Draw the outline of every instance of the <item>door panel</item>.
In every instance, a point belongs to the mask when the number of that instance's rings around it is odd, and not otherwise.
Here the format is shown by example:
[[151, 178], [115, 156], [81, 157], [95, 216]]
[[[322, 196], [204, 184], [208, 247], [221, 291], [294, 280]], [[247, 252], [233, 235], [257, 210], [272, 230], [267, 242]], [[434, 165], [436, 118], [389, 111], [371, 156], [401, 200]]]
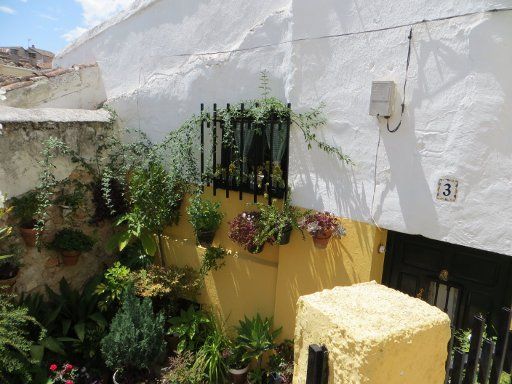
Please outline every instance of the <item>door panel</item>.
[[491, 321], [495, 323], [499, 310], [504, 306], [510, 306], [512, 299], [512, 257], [428, 239], [420, 236], [403, 234], [389, 231], [388, 238], [383, 280], [385, 284], [410, 295], [427, 301], [448, 313], [454, 325], [460, 328], [470, 328], [473, 316], [478, 313], [482, 313]]

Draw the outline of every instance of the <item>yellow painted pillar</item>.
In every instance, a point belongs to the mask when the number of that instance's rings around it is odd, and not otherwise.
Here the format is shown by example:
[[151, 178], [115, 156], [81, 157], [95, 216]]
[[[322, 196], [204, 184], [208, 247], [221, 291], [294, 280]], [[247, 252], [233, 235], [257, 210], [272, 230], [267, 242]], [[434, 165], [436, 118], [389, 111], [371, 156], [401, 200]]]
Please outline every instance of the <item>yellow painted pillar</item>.
[[438, 384], [444, 381], [447, 346], [450, 336], [450, 320], [444, 312], [422, 301], [376, 283], [372, 282], [345, 287], [340, 287], [301, 297], [298, 302], [298, 311], [295, 334], [295, 353], [294, 384], [306, 384], [308, 349], [310, 344], [325, 345], [328, 351], [328, 382], [339, 384]]

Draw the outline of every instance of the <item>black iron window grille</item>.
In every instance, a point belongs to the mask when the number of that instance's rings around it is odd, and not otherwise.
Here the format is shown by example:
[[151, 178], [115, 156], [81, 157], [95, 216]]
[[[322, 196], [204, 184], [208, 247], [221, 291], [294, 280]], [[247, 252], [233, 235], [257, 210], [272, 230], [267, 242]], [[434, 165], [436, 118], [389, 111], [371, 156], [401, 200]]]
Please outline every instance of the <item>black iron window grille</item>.
[[[237, 114], [224, 116], [220, 114], [215, 103], [211, 115], [204, 112], [204, 104], [201, 104], [201, 173], [204, 183], [213, 187], [213, 194], [216, 195], [218, 189], [224, 189], [226, 197], [230, 197], [230, 191], [237, 191], [241, 201], [244, 192], [253, 194], [256, 203], [259, 195], [265, 195], [270, 205], [273, 198], [286, 198], [288, 187], [289, 143], [291, 121], [289, 115], [285, 117], [270, 115], [265, 121], [256, 123], [250, 115], [245, 113], [244, 104], [241, 104]], [[230, 110], [231, 105], [227, 104], [226, 111]], [[205, 160], [211, 158], [208, 166]], [[289, 111], [292, 105], [288, 104]]]

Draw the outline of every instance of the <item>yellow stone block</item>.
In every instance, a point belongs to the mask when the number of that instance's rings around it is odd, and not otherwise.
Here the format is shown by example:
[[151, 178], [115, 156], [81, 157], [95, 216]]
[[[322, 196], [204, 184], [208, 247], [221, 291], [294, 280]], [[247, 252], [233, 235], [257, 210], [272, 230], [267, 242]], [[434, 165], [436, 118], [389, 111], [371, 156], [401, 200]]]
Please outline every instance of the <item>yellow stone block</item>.
[[445, 313], [423, 301], [373, 282], [344, 287], [339, 287], [305, 296], [299, 297], [295, 333], [295, 353], [294, 384], [306, 384], [308, 349], [309, 344], [326, 345], [328, 352], [328, 383], [337, 384], [358, 384], [362, 383], [383, 384], [442, 384], [444, 380], [444, 366], [447, 356], [447, 346], [450, 336], [450, 320]]

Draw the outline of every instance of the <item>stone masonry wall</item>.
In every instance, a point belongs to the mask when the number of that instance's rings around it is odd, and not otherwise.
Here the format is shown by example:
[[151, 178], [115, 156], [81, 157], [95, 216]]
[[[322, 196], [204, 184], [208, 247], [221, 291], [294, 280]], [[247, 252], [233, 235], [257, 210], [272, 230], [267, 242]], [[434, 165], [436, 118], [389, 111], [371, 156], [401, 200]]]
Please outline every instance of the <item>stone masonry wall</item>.
[[[26, 246], [21, 237], [17, 220], [11, 215], [6, 220], [15, 229], [9, 242], [19, 253], [21, 266], [14, 289], [18, 292], [27, 292], [42, 291], [46, 284], [55, 289], [62, 278], [66, 278], [72, 286], [79, 287], [90, 277], [101, 270], [104, 264], [108, 264], [111, 258], [104, 252], [104, 243], [110, 234], [112, 226], [109, 222], [92, 223], [95, 207], [93, 202], [91, 185], [93, 178], [90, 173], [64, 155], [55, 159], [55, 173], [59, 182], [54, 194], [55, 201], [63, 193], [71, 193], [80, 187], [83, 193], [83, 198], [78, 208], [71, 211], [56, 204], [49, 209], [49, 219], [46, 226], [40, 249]], [[38, 176], [41, 169], [38, 163], [42, 158], [43, 142], [51, 137], [59, 138], [82, 157], [88, 160], [94, 159], [99, 145], [103, 143], [106, 136], [115, 134], [116, 130], [109, 121], [109, 115], [106, 111], [52, 110], [19, 110], [12, 108], [5, 109], [0, 107], [0, 194], [6, 195], [8, 205], [10, 200], [36, 188], [38, 184]], [[81, 255], [76, 266], [63, 266], [60, 262], [59, 254], [46, 246], [53, 238], [56, 232], [65, 227], [79, 228], [95, 240], [93, 251]]]

